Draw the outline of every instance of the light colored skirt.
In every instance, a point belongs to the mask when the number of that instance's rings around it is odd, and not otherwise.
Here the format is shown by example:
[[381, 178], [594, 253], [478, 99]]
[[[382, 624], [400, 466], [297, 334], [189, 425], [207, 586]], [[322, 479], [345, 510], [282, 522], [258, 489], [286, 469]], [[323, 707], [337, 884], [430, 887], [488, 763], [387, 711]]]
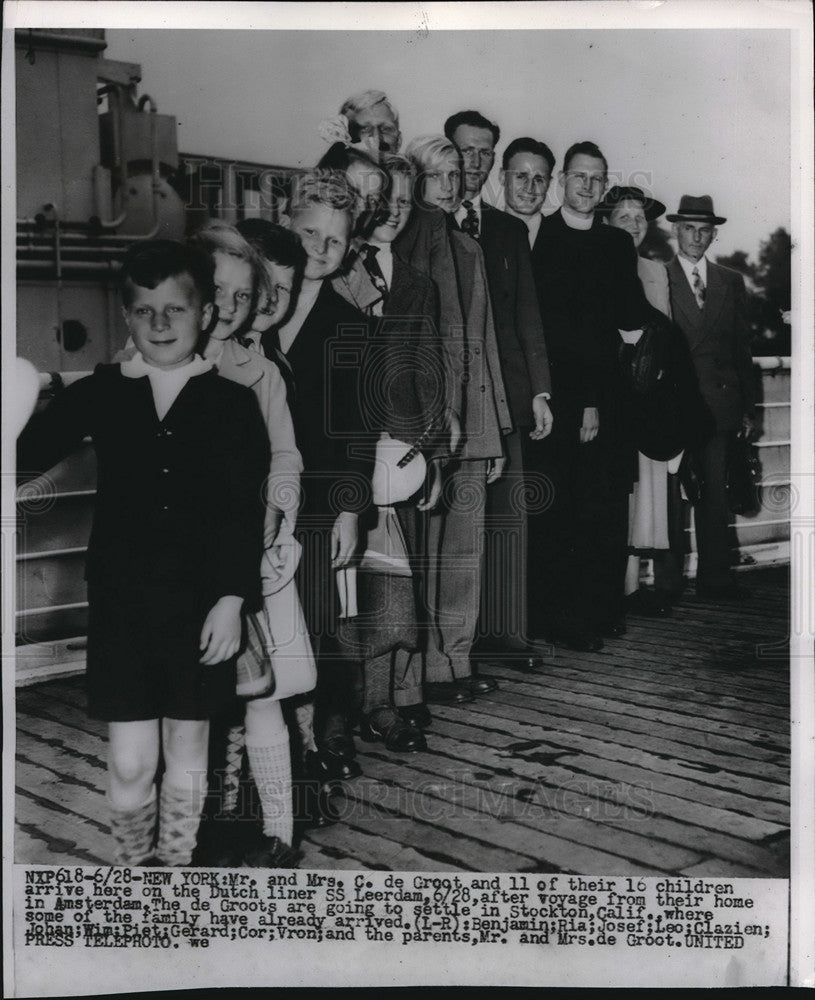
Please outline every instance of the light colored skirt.
[[668, 526], [668, 461], [654, 461], [639, 452], [638, 457], [638, 480], [634, 485], [629, 504], [629, 525], [628, 544], [631, 549], [669, 549]]

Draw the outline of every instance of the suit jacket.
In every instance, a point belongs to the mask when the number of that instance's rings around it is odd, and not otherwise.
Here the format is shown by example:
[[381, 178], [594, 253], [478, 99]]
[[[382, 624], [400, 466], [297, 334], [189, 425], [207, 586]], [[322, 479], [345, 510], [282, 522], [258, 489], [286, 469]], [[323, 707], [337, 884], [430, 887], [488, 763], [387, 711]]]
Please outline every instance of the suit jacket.
[[464, 323], [461, 300], [456, 277], [456, 269], [448, 235], [448, 225], [445, 213], [437, 208], [426, 208], [416, 204], [407, 225], [393, 244], [394, 255], [434, 281], [437, 289], [439, 302], [439, 331], [447, 378], [447, 402], [451, 410], [460, 418], [463, 402], [463, 379], [465, 370], [463, 354]]
[[521, 221], [482, 202], [480, 241], [484, 256], [501, 365], [513, 419], [517, 427], [533, 424], [532, 397], [540, 393], [551, 393], [551, 381], [546, 347], [532, 270], [527, 228]]
[[606, 428], [612, 427], [621, 413], [620, 369], [618, 364], [619, 330], [642, 328], [650, 309], [638, 277], [636, 250], [629, 234], [619, 229], [606, 225], [596, 215], [590, 230], [577, 230], [568, 226], [559, 211], [543, 218], [533, 250], [533, 269], [547, 341], [553, 384], [553, 399], [564, 431], [564, 418], [572, 426], [580, 426], [584, 407], [600, 407], [603, 428], [603, 409], [607, 412]]
[[674, 319], [685, 335], [697, 375], [700, 390], [716, 421], [717, 430], [737, 430], [744, 414], [751, 411], [755, 403], [755, 388], [746, 311], [746, 298], [743, 278], [738, 272], [708, 261], [706, 295], [703, 309], [699, 309], [689, 283], [678, 260], [674, 259], [668, 266], [671, 300]]
[[187, 588], [211, 601], [228, 594], [245, 597], [250, 607], [259, 603], [259, 569], [264, 520], [263, 485], [269, 470], [269, 444], [257, 402], [249, 390], [223, 379], [213, 370], [190, 378], [163, 419], [157, 417], [148, 377], [127, 378], [117, 365], [98, 365], [93, 374], [69, 387], [32, 419], [17, 443], [20, 469], [47, 471], [90, 434], [97, 455], [98, 479], [93, 526], [87, 552], [87, 579], [103, 586], [116, 582], [159, 584]]
[[333, 289], [330, 281], [324, 280], [313, 306], [285, 356], [293, 371], [294, 397], [290, 405], [297, 443], [303, 460], [304, 511], [333, 518], [341, 511], [361, 512], [369, 505], [373, 444], [381, 427], [366, 426], [362, 406], [362, 367], [366, 346], [370, 338], [368, 318], [348, 303]]
[[505, 391], [487, 283], [486, 270], [481, 249], [477, 242], [463, 233], [453, 229], [449, 232], [466, 324], [467, 366], [462, 413], [462, 428], [464, 443], [459, 456], [463, 459], [487, 459], [503, 456], [502, 434], [512, 431], [512, 420]]
[[[422, 438], [423, 444], [430, 445], [432, 439], [423, 436], [431, 425], [434, 429], [433, 439], [438, 439], [443, 428], [446, 399], [446, 375], [438, 332], [438, 293], [432, 280], [394, 255], [390, 291], [379, 317], [372, 312], [382, 299], [359, 256], [354, 255], [344, 270], [332, 279], [333, 288], [348, 301], [372, 319], [372, 337], [363, 368], [363, 407], [369, 426], [381, 425], [393, 438], [410, 443]], [[436, 450], [431, 447], [422, 447], [425, 452]]]

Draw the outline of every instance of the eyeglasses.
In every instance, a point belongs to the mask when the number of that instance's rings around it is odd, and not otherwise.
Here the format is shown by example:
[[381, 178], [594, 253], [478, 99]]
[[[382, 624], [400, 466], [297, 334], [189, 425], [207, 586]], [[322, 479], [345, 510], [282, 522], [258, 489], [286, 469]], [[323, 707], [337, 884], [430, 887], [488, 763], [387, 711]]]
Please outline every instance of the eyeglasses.
[[469, 160], [493, 160], [495, 155], [493, 150], [474, 147], [460, 148], [460, 152], [463, 157]]
[[393, 139], [399, 134], [398, 128], [394, 125], [385, 123], [386, 124], [369, 124], [358, 126], [358, 129], [360, 137], [369, 138], [376, 136], [380, 136]]

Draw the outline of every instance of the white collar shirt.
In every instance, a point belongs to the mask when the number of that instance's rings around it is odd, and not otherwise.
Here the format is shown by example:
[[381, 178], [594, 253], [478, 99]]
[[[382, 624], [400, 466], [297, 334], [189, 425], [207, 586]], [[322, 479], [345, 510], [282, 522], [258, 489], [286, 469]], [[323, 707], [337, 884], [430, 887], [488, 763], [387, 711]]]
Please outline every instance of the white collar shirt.
[[677, 258], [684, 272], [692, 291], [694, 283], [692, 273], [695, 267], [697, 269], [704, 288], [707, 288], [708, 282], [707, 277], [707, 258], [703, 255], [697, 263], [686, 258], [681, 254], [677, 254]]

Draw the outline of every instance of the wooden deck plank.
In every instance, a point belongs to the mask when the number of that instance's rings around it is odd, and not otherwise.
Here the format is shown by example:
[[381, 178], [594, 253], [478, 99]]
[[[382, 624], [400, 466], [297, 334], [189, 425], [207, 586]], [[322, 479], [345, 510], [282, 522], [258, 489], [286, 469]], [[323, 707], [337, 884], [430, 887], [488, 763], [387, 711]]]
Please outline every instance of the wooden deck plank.
[[[533, 760], [514, 758], [511, 771], [533, 780], [538, 779], [549, 784], [584, 778], [622, 784], [654, 794], [660, 794], [682, 802], [690, 801], [700, 806], [707, 806], [727, 814], [750, 816], [779, 828], [789, 821], [789, 809], [786, 804], [770, 800], [753, 799], [736, 792], [697, 784], [691, 781], [644, 770], [622, 763], [584, 755], [576, 755], [564, 765], [555, 757], [542, 763]], [[479, 748], [478, 758], [472, 744], [440, 737], [437, 752], [464, 764], [477, 762], [486, 767], [506, 769], [506, 758], [490, 748]]]
[[[628, 634], [594, 654], [544, 647], [545, 667], [531, 673], [510, 662], [479, 657], [480, 670], [498, 676], [501, 688], [465, 706], [434, 706], [427, 752], [398, 757], [378, 745], [358, 745], [364, 777], [346, 784], [335, 800], [345, 820], [330, 828], [308, 831], [302, 841], [303, 867], [424, 871], [589, 871], [601, 874], [651, 874], [785, 877], [789, 863], [789, 670], [783, 656], [769, 655], [787, 633], [786, 572], [765, 569], [741, 575], [754, 594], [745, 604], [718, 605], [688, 596], [667, 619], [630, 618]], [[111, 851], [104, 804], [106, 724], [87, 718], [83, 675], [18, 688], [18, 795], [15, 858], [30, 863], [104, 863]]]
[[392, 871], [429, 871], [444, 872], [463, 869], [440, 860], [412, 847], [406, 847], [397, 841], [390, 840], [378, 834], [371, 834], [358, 827], [354, 828], [343, 822], [335, 826], [321, 830], [309, 831], [303, 841], [313, 847], [320, 846], [324, 851], [333, 852], [340, 851], [350, 859], [359, 862], [359, 866]]
[[[692, 767], [708, 766], [738, 775], [753, 776], [757, 775], [779, 784], [789, 785], [789, 768], [782, 754], [766, 754], [762, 757], [754, 758], [724, 753], [720, 750], [712, 751], [707, 748], [665, 739], [645, 733], [631, 733], [615, 728], [559, 719], [555, 725], [548, 717], [544, 717], [534, 725], [518, 722], [515, 734], [521, 742], [559, 743], [568, 748], [581, 750], [585, 738], [606, 744], [624, 760], [632, 750], [647, 752], [668, 758], [685, 760]], [[455, 735], [445, 728], [446, 721], [436, 713], [430, 735], [437, 731]], [[484, 732], [483, 717], [479, 715], [478, 733]]]
[[684, 705], [703, 706], [714, 705], [735, 710], [759, 711], [765, 717], [769, 716], [784, 721], [789, 717], [788, 690], [779, 691], [778, 686], [763, 688], [753, 692], [735, 678], [731, 687], [725, 689], [720, 682], [706, 682], [699, 677], [692, 677], [676, 672], [671, 673], [670, 678], [655, 678], [652, 671], [637, 671], [633, 666], [615, 668], [613, 672], [590, 672], [565, 669], [550, 670], [548, 664], [543, 671], [519, 671], [499, 662], [490, 662], [487, 672], [511, 682], [561, 688], [575, 683], [601, 694], [610, 687], [617, 690], [624, 684], [626, 692], [641, 698], [657, 697], [661, 702], [676, 700]]
[[[756, 867], [760, 867], [777, 872], [784, 871], [786, 850], [776, 845], [765, 846], [729, 836], [717, 830], [705, 829], [691, 824], [656, 815], [643, 816], [629, 810], [618, 816], [614, 810], [609, 810], [603, 817], [604, 824], [631, 831], [659, 841], [699, 849], [699, 845], [704, 845], [704, 850], [722, 858], [741, 861]], [[473, 737], [472, 728], [436, 718], [428, 735], [438, 732], [462, 740], [475, 739], [480, 743], [502, 748], [506, 745], [507, 735], [505, 731], [482, 729]], [[534, 727], [524, 725], [520, 735], [534, 735]], [[582, 806], [584, 800], [575, 793], [570, 799]], [[596, 806], [596, 799], [589, 799], [585, 802], [591, 807]], [[476, 775], [473, 780], [480, 783], [483, 779]], [[505, 780], [496, 776], [491, 781]]]
[[[610, 811], [595, 799], [568, 789], [567, 796], [555, 796], [541, 801], [541, 789], [522, 779], [514, 779], [495, 774], [487, 775], [461, 771], [451, 775], [451, 779], [467, 787], [466, 803], [480, 802], [505, 823], [511, 821], [521, 826], [527, 826], [563, 841], [626, 858], [663, 871], [677, 870], [701, 857], [700, 853], [685, 846], [671, 845], [625, 829], [608, 831], [603, 818], [588, 820], [587, 815]], [[365, 773], [390, 782], [414, 793], [424, 792], [440, 774], [436, 756], [422, 753], [413, 754], [395, 765], [381, 754], [373, 753], [365, 757]], [[457, 789], [456, 801], [466, 801]]]
[[[679, 726], [656, 726], [653, 720], [621, 715], [616, 713], [586, 710], [579, 706], [567, 706], [549, 702], [544, 713], [526, 707], [529, 701], [520, 699], [504, 699], [500, 701], [496, 698], [489, 702], [480, 700], [471, 707], [476, 714], [491, 715], [496, 726], [500, 720], [508, 720], [536, 724], [543, 718], [552, 726], [567, 725], [576, 723], [616, 728], [625, 734], [652, 733], [657, 729], [680, 743], [687, 743], [692, 746], [697, 743], [712, 750], [720, 749], [735, 755], [741, 746], [745, 748], [744, 757], [751, 746], [757, 746], [764, 751], [769, 747], [774, 757], [787, 753], [786, 748], [775, 743], [775, 733], [771, 739], [767, 739], [765, 734], [753, 733], [753, 740], [722, 737], [719, 733], [702, 730], [691, 731]], [[448, 707], [437, 706], [438, 711], [448, 718]]]
[[461, 830], [461, 824], [450, 821], [444, 825], [423, 822], [382, 805], [388, 796], [388, 787], [361, 778], [344, 786], [344, 796], [351, 804], [340, 807], [344, 823], [352, 829], [362, 829], [419, 850], [425, 855], [462, 870], [481, 871], [519, 871], [533, 859], [528, 853], [520, 854], [500, 846], [501, 841], [484, 840]]

